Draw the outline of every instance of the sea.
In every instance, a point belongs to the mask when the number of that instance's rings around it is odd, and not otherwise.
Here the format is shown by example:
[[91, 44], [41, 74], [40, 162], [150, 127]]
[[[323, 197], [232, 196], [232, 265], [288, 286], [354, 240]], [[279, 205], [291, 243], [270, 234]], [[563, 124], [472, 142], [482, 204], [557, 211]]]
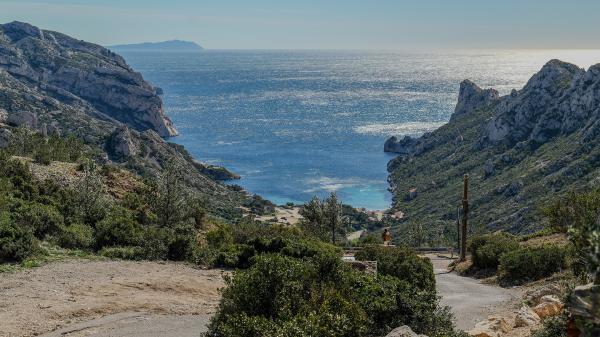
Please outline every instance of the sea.
[[382, 210], [391, 207], [391, 196], [387, 179], [387, 164], [395, 155], [383, 153], [383, 144], [389, 136], [418, 135], [435, 129], [449, 120], [456, 103], [460, 82], [468, 78], [484, 88], [493, 87], [503, 94], [519, 88], [549, 60], [557, 58], [584, 67], [600, 62], [600, 51], [586, 50], [455, 51], [435, 52], [281, 50], [208, 50], [196, 53], [158, 52], [126, 52], [122, 54], [130, 65], [154, 85], [162, 88], [166, 114], [172, 119], [180, 135], [169, 140], [185, 146], [197, 160], [225, 167], [241, 176], [241, 180], [232, 182], [277, 204], [302, 203], [315, 196], [324, 197], [334, 191], [345, 204], [373, 210]]

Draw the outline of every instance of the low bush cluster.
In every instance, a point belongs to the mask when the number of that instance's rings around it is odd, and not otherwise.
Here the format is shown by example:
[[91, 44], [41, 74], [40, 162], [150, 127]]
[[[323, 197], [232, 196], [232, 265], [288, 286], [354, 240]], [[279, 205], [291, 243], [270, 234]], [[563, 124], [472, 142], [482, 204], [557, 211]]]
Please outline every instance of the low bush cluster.
[[365, 261], [377, 261], [377, 269], [379, 274], [392, 276], [415, 286], [420, 289], [430, 291], [435, 290], [435, 279], [432, 265], [429, 260], [421, 258], [408, 248], [402, 247], [393, 248], [373, 245], [364, 247], [361, 251], [357, 252], [355, 259]]
[[495, 269], [499, 265], [501, 256], [506, 253], [517, 250], [519, 247], [519, 243], [512, 235], [504, 233], [500, 233], [498, 234], [491, 234], [473, 237], [468, 245], [468, 249], [471, 253], [473, 265], [477, 268], [484, 269], [491, 268]]
[[[228, 286], [223, 292], [223, 297], [218, 311], [212, 320], [206, 337], [218, 337], [287, 336], [292, 337], [315, 336], [344, 337], [383, 336], [394, 328], [405, 324], [411, 326], [415, 331], [435, 337], [460, 335], [453, 331], [450, 313], [446, 310], [440, 309], [435, 291], [422, 289], [405, 280], [389, 275], [374, 276], [353, 269], [341, 261], [339, 254], [332, 253], [327, 245], [318, 254], [308, 257], [298, 258], [278, 253], [267, 253], [256, 256], [253, 263], [248, 269], [238, 270], [226, 281]], [[381, 251], [376, 254], [383, 260], [387, 260]], [[389, 260], [398, 259], [394, 253]]]
[[540, 247], [526, 247], [503, 254], [500, 259], [499, 272], [499, 278], [501, 282], [516, 284], [521, 284], [526, 282], [538, 280], [551, 275], [562, 270], [566, 265], [567, 252], [564, 248], [552, 245], [547, 245]]
[[[27, 160], [12, 157], [14, 153], [30, 154], [34, 149], [33, 144], [43, 141], [52, 148], [53, 158], [64, 160], [74, 160], [79, 157], [79, 151], [72, 140], [62, 140], [33, 137], [0, 152], [0, 261], [20, 262], [32, 255], [40, 241], [47, 241], [65, 248], [97, 251], [104, 255], [126, 259], [165, 259], [194, 261], [198, 255], [197, 227], [202, 225], [205, 213], [200, 210], [200, 201], [187, 195], [181, 187], [180, 175], [175, 167], [168, 167], [158, 179], [151, 181], [126, 195], [122, 200], [109, 197], [104, 189], [105, 183], [103, 175], [112, 169], [97, 169], [91, 161], [80, 165], [80, 179], [72, 187], [61, 187], [49, 181], [41, 182], [32, 177]], [[68, 149], [71, 144], [76, 149]]]

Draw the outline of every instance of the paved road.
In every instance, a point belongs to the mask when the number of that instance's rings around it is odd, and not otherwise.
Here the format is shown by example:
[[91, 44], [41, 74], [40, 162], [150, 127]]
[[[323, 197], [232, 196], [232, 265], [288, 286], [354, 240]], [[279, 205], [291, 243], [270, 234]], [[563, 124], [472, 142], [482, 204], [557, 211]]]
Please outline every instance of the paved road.
[[142, 313], [122, 313], [111, 315], [77, 324], [46, 334], [41, 335], [41, 337], [112, 337], [165, 337], [169, 336], [186, 337], [197, 337], [203, 332], [207, 331], [206, 327], [210, 319], [210, 315], [154, 315]]
[[448, 273], [446, 269], [451, 260], [438, 257], [435, 255], [428, 255], [434, 266], [436, 277], [436, 286], [438, 294], [443, 297], [440, 304], [450, 306], [455, 316], [455, 320], [456, 324], [459, 329], [468, 330], [472, 329], [476, 323], [487, 318], [489, 315], [504, 311], [510, 310], [518, 299], [522, 297], [519, 289], [507, 289], [496, 286], [483, 284], [478, 280], [466, 277], [461, 277], [454, 273]]

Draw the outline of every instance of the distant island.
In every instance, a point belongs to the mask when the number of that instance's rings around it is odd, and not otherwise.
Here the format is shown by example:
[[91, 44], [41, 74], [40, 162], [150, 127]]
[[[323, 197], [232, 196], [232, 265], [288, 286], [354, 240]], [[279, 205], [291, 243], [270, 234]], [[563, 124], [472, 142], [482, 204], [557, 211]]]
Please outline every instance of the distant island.
[[170, 41], [154, 42], [149, 42], [133, 44], [127, 44], [108, 46], [108, 48], [114, 51], [166, 51], [189, 52], [193, 52], [202, 51], [203, 47], [194, 42], [189, 41], [177, 40], [168, 40]]

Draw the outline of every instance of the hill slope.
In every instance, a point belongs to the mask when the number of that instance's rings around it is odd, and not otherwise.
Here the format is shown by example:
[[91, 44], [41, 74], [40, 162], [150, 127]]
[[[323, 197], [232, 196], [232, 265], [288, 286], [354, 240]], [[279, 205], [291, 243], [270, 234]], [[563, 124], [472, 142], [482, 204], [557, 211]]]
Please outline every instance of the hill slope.
[[43, 30], [25, 23], [14, 22], [0, 26], [0, 148], [8, 144], [16, 127], [27, 127], [46, 134], [72, 135], [99, 149], [103, 161], [115, 163], [141, 175], [156, 175], [168, 161], [178, 161], [185, 171], [187, 186], [209, 201], [214, 212], [220, 215], [231, 215], [235, 209], [247, 196], [242, 192], [217, 182], [237, 177], [225, 169], [195, 161], [182, 146], [165, 141], [163, 137], [176, 135], [177, 131], [163, 111], [163, 104], [154, 87], [128, 66], [122, 57], [101, 46], [75, 39], [57, 32]]
[[442, 223], [451, 224], [456, 218], [457, 207], [461, 199], [463, 174], [470, 174], [472, 223], [476, 230], [505, 230], [515, 233], [527, 233], [542, 228], [540, 208], [549, 200], [570, 190], [600, 184], [600, 65], [595, 65], [586, 71], [568, 63], [552, 60], [530, 79], [523, 89], [501, 98], [494, 89], [483, 90], [468, 80], [462, 83], [455, 111], [448, 124], [417, 139], [406, 137], [400, 140], [392, 137], [385, 144], [385, 151], [400, 153], [388, 165], [390, 186], [394, 194], [394, 209], [403, 210], [409, 222], [421, 222], [425, 224]]

